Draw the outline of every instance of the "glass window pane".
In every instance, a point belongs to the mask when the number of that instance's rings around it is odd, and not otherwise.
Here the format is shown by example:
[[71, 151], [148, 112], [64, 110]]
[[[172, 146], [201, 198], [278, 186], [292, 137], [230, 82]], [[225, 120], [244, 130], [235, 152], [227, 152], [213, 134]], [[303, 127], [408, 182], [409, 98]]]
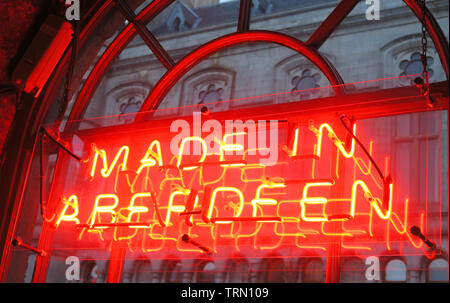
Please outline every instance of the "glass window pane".
[[[319, 50], [326, 54], [330, 54], [329, 58], [347, 83], [422, 73], [422, 67], [420, 62], [421, 44], [421, 23], [403, 0], [393, 0], [391, 1], [360, 1], [346, 18], [337, 28]], [[431, 82], [445, 81], [446, 77], [432, 40], [428, 37], [427, 62]], [[448, 10], [448, 2], [435, 0], [433, 4], [426, 3], [428, 7], [433, 7], [431, 11]], [[444, 17], [441, 12], [438, 19], [448, 24], [448, 16]], [[404, 83], [398, 85], [412, 85], [411, 79], [405, 79]], [[448, 25], [441, 28], [448, 38]]]
[[325, 265], [323, 261], [316, 259], [314, 259], [309, 261], [306, 265], [302, 274], [302, 282], [309, 283], [318, 283], [325, 282]]
[[136, 267], [134, 275], [134, 279], [133, 282], [140, 283], [149, 283], [153, 282], [153, 273], [152, 266], [150, 261], [144, 261], [138, 260], [140, 261], [136, 261]]
[[205, 264], [197, 274], [197, 281], [195, 282], [202, 283], [215, 283], [216, 281], [216, 266], [213, 262], [209, 262]]
[[388, 262], [385, 269], [386, 273], [385, 280], [388, 281], [406, 281], [406, 275], [407, 271], [406, 270], [406, 266], [404, 262], [400, 260], [396, 259]]
[[366, 282], [367, 280], [365, 276], [365, 272], [366, 268], [365, 264], [360, 260], [358, 259], [352, 259], [346, 260], [344, 259], [341, 263], [340, 272], [341, 270], [340, 278], [340, 282], [345, 283], [359, 283]]

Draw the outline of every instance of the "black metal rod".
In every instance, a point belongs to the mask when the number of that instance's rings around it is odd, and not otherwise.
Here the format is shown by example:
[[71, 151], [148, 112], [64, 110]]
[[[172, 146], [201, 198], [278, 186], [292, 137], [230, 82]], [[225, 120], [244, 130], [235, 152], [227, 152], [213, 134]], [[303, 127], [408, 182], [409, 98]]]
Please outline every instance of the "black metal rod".
[[71, 156], [76, 159], [76, 160], [81, 162], [82, 161], [81, 157], [78, 156], [68, 149], [63, 145], [55, 138], [43, 127], [40, 128], [41, 132], [45, 135], [53, 142], [59, 147], [69, 154]]

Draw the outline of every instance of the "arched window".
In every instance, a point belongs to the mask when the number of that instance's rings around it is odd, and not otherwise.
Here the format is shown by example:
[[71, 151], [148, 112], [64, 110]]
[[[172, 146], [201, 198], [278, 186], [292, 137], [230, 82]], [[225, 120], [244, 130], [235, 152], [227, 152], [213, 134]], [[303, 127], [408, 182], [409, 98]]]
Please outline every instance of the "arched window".
[[301, 277], [301, 282], [308, 283], [320, 283], [325, 282], [325, 266], [324, 262], [320, 259], [315, 258], [308, 261], [306, 261], [305, 265], [304, 265]]
[[406, 282], [407, 276], [407, 270], [405, 262], [399, 259], [392, 259], [386, 263], [385, 270], [385, 279], [383, 279], [387, 282]]
[[427, 270], [427, 281], [430, 282], [448, 282], [449, 280], [449, 270], [448, 261], [442, 258], [438, 258], [429, 263]]

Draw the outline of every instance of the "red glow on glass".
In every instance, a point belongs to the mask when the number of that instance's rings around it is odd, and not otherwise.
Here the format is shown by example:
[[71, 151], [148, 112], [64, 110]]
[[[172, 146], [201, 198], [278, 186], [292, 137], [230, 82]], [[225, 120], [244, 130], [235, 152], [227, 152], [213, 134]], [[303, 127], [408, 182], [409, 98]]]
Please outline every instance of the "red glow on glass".
[[[77, 235], [76, 241], [93, 241], [99, 243], [124, 240], [130, 250], [158, 254], [175, 249], [188, 258], [204, 251], [204, 247], [216, 254], [245, 251], [247, 255], [257, 256], [262, 252], [279, 248], [290, 248], [294, 257], [296, 250], [312, 250], [325, 251], [332, 240], [338, 237], [341, 248], [361, 254], [370, 254], [374, 247], [383, 246], [385, 250], [413, 254], [423, 249], [423, 243], [411, 235], [408, 228], [412, 224], [425, 228], [426, 210], [414, 206], [412, 212], [409, 198], [396, 195], [401, 180], [391, 183], [386, 187], [354, 140], [348, 137], [337, 123], [311, 123], [290, 128], [280, 127], [276, 129], [281, 137], [278, 148], [278, 160], [273, 166], [258, 162], [258, 152], [265, 151], [264, 147], [253, 148], [239, 141], [250, 136], [249, 132], [228, 133], [216, 139], [221, 148], [213, 152], [203, 136], [187, 136], [180, 141], [178, 154], [173, 155], [168, 149], [171, 135], [164, 131], [157, 133], [143, 129], [131, 135], [83, 137], [87, 160], [78, 168], [74, 170], [76, 182], [54, 189], [53, 200], [57, 232], [71, 232]], [[366, 140], [370, 155], [379, 148], [376, 140]], [[198, 154], [194, 156], [186, 154], [194, 144], [199, 144]], [[383, 155], [384, 172], [389, 172], [389, 155]], [[359, 126], [355, 123], [352, 130], [354, 135], [359, 136]], [[182, 235], [187, 235], [192, 241], [182, 241]], [[286, 136], [292, 139], [287, 143], [283, 143]], [[344, 162], [347, 171], [339, 169]], [[195, 242], [202, 247], [191, 245]], [[382, 200], [387, 193], [388, 199]]]

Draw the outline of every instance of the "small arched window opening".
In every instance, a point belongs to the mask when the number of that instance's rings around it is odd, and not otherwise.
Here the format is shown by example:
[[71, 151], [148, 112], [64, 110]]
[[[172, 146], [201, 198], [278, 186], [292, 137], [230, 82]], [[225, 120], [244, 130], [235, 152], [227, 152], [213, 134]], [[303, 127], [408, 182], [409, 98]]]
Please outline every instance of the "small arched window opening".
[[341, 264], [340, 271], [340, 282], [345, 283], [357, 283], [366, 282], [367, 280], [365, 276], [366, 266], [364, 262], [360, 259], [356, 258], [345, 258]]
[[240, 259], [234, 258], [233, 258], [229, 260], [227, 268], [227, 273], [225, 278], [225, 282], [243, 283], [247, 283], [250, 282], [250, 267], [248, 262], [246, 259], [238, 258]]
[[407, 278], [407, 270], [405, 262], [399, 259], [392, 259], [386, 263], [385, 270], [385, 279], [383, 279], [387, 282], [406, 282]]
[[427, 282], [448, 282], [449, 280], [449, 267], [448, 262], [446, 259], [442, 258], [438, 258], [429, 263], [427, 270]]
[[261, 274], [260, 282], [267, 283], [273, 283], [288, 282], [286, 278], [286, 271], [285, 264], [282, 258], [277, 258], [273, 257], [271, 258], [265, 259], [262, 261], [261, 268], [262, 273]]
[[199, 97], [200, 102], [197, 104], [212, 103], [222, 101], [221, 97], [222, 97], [223, 92], [223, 88], [216, 88], [216, 84], [212, 84], [208, 85], [207, 89], [200, 92], [198, 97]]

